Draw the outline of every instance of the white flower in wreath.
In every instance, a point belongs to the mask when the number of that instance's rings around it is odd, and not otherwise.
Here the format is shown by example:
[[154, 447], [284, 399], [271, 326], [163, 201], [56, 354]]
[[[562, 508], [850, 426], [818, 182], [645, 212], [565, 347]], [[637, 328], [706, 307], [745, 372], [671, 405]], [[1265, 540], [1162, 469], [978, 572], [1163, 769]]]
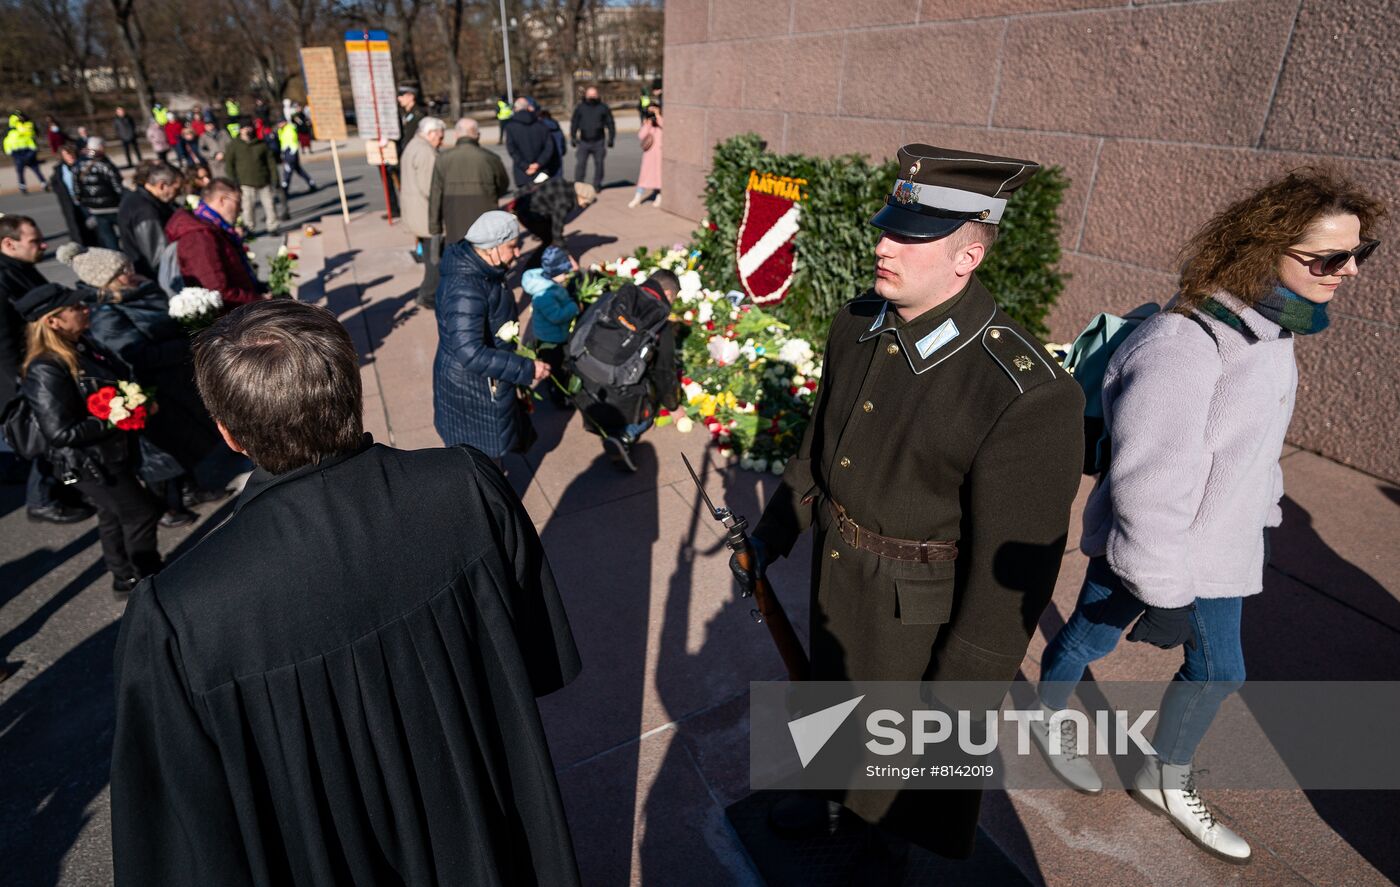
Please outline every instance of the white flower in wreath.
[[713, 336], [708, 342], [707, 349], [713, 361], [721, 367], [733, 364], [740, 355], [740, 347], [737, 342], [718, 336]]
[[518, 321], [508, 321], [501, 326], [496, 332], [495, 336], [499, 340], [510, 342], [515, 341], [519, 334], [520, 328]]
[[699, 304], [696, 316], [696, 322], [703, 325], [711, 321], [713, 317], [713, 303], [709, 301], [704, 301]]
[[679, 275], [680, 292], [683, 297], [692, 298], [700, 293], [702, 289], [702, 281], [697, 271], [689, 270]]
[[223, 305], [221, 295], [216, 291], [194, 287], [187, 287], [170, 297], [168, 313], [170, 317], [179, 320], [194, 318], [204, 314], [217, 311]]
[[748, 339], [740, 349], [740, 352], [745, 359], [750, 362], [756, 361], [758, 357], [755, 344], [752, 339]]
[[812, 361], [814, 354], [812, 347], [807, 341], [799, 338], [793, 338], [785, 341], [779, 349], [778, 360], [796, 367], [801, 371], [801, 365]]
[[739, 465], [741, 469], [748, 470], [754, 468], [754, 461], [747, 455], [740, 458]]
[[688, 416], [682, 416], [675, 421], [676, 430], [681, 433], [690, 433], [694, 427], [694, 422]]
[[769, 464], [767, 460], [760, 458], [752, 461], [751, 466], [752, 470], [761, 473], [765, 472], [769, 469]]
[[697, 398], [702, 397], [704, 393], [703, 387], [697, 383], [692, 381], [682, 384], [682, 389], [688, 400], [692, 401]]

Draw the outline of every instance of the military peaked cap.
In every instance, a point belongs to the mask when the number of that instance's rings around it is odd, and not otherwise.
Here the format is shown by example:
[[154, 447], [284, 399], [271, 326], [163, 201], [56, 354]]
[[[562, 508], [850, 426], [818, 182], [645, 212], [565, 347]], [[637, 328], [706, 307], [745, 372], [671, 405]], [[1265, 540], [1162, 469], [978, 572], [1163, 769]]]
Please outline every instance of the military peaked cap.
[[969, 153], [920, 144], [909, 144], [898, 150], [899, 176], [885, 206], [871, 219], [871, 224], [888, 232], [914, 238], [933, 239], [947, 236], [968, 220], [999, 224], [1009, 196], [1040, 168], [1036, 162]]

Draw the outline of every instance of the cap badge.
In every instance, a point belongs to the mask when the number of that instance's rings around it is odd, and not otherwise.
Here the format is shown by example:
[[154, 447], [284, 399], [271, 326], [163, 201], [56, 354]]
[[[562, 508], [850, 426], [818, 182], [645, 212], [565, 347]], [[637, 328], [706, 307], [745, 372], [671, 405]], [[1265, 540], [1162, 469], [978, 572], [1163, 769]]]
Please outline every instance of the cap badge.
[[1024, 355], [1019, 355], [1013, 359], [1013, 364], [1019, 372], [1026, 372], [1032, 370], [1035, 365], [1031, 357]]
[[896, 187], [893, 196], [896, 203], [906, 206], [919, 203], [919, 186], [907, 180], [901, 180]]
[[985, 209], [980, 212], [978, 218], [981, 219], [985, 219], [989, 217], [990, 211]]
[[921, 167], [921, 159], [916, 159], [909, 169], [909, 178], [912, 178], [917, 175]]

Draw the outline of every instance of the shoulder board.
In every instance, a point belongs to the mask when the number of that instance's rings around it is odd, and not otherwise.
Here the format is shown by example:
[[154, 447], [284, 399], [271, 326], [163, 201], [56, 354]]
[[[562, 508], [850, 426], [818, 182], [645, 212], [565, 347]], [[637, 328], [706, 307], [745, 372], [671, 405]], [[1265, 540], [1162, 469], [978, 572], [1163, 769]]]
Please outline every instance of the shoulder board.
[[1016, 328], [994, 323], [987, 326], [982, 333], [982, 343], [987, 352], [1006, 373], [1018, 389], [1022, 393], [1065, 374], [1055, 364], [1042, 345]]

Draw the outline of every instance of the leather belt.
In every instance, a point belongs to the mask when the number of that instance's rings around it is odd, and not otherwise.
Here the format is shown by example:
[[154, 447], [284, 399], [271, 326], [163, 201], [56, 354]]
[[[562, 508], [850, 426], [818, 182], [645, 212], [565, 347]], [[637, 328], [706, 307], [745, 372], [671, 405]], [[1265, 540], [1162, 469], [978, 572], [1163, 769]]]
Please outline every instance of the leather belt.
[[916, 541], [899, 539], [885, 536], [862, 527], [851, 518], [842, 506], [828, 497], [826, 501], [831, 514], [835, 518], [840, 536], [849, 546], [869, 551], [877, 556], [889, 559], [924, 563], [955, 560], [958, 555], [957, 543], [953, 541]]

